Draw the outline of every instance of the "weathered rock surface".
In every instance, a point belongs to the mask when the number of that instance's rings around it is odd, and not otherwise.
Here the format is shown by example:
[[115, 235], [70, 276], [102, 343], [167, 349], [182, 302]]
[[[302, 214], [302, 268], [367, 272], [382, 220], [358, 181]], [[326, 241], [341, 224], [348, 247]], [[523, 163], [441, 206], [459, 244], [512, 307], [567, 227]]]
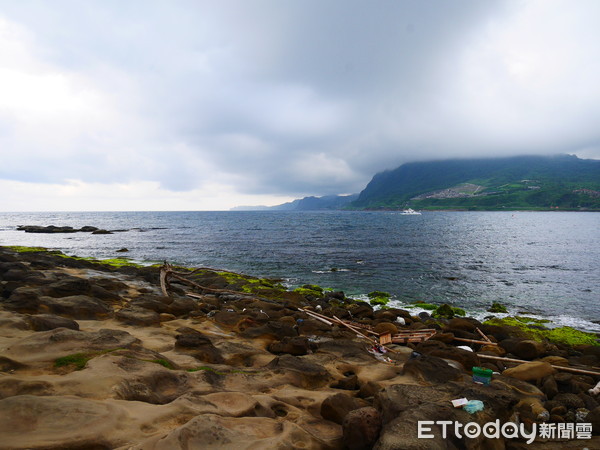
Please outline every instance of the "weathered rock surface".
[[[281, 293], [276, 299], [240, 292], [202, 292], [192, 299], [184, 294], [192, 288], [172, 280], [169, 297], [162, 296], [157, 268], [114, 267], [36, 252], [19, 255], [0, 248], [0, 449], [185, 449], [208, 448], [399, 449], [448, 448], [519, 449], [520, 442], [464, 438], [452, 432], [443, 439], [440, 426], [432, 426], [433, 439], [417, 439], [418, 421], [449, 420], [482, 424], [495, 420], [508, 421], [515, 412], [525, 424], [540, 423], [545, 416], [556, 423], [572, 422], [589, 410], [586, 420], [597, 425], [599, 414], [598, 398], [587, 394], [599, 377], [548, 370], [549, 364], [564, 365], [598, 360], [599, 353], [585, 346], [577, 349], [527, 343], [523, 337], [512, 336], [509, 327], [487, 327], [474, 320], [457, 318], [425, 322], [402, 309], [376, 310], [364, 302], [347, 302], [342, 292], [311, 300], [297, 293]], [[439, 328], [439, 338], [421, 344], [391, 345], [388, 353], [375, 352], [371, 344], [343, 326], [331, 326], [306, 316], [298, 307], [309, 307], [381, 330]], [[543, 359], [506, 370], [501, 362], [490, 361], [454, 347], [454, 337], [475, 336], [475, 326], [483, 330], [507, 352]], [[212, 272], [193, 274], [195, 282], [213, 289], [230, 289], [237, 284]], [[472, 383], [470, 368], [475, 365], [487, 365], [505, 375], [494, 375], [489, 387]], [[450, 400], [462, 397], [481, 400], [485, 409], [473, 415], [451, 406]], [[538, 443], [526, 448], [560, 448], [551, 443]], [[600, 438], [596, 436], [584, 444], [592, 449]]]

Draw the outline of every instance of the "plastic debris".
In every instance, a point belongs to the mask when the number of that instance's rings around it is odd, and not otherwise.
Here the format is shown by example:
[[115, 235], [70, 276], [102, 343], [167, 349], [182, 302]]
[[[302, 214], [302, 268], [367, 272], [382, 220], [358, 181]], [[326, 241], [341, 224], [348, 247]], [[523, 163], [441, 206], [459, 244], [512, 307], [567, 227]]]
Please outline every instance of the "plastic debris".
[[462, 346], [458, 346], [456, 347], [467, 351], [473, 352], [473, 349], [468, 346], [460, 345]]
[[472, 369], [473, 377], [473, 381], [480, 384], [489, 385], [492, 377], [493, 371], [489, 369], [478, 367], [473, 367]]
[[473, 414], [484, 409], [484, 404], [482, 401], [478, 400], [469, 400], [463, 407], [464, 410], [471, 414]]
[[462, 407], [468, 403], [468, 399], [466, 398], [459, 398], [461, 399], [456, 399], [451, 401], [452, 404], [454, 408]]

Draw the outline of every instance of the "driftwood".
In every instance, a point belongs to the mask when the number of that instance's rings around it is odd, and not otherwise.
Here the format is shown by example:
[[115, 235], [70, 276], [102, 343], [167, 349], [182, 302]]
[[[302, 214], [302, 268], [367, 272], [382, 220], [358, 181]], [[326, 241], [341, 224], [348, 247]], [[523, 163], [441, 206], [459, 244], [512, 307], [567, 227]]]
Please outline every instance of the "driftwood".
[[454, 340], [464, 342], [479, 344], [484, 345], [492, 345], [496, 346], [499, 344], [490, 341], [472, 340], [474, 339], [460, 338], [454, 337]]
[[[232, 290], [210, 288], [199, 284], [184, 277], [184, 275], [191, 275], [199, 271], [203, 271], [208, 270], [216, 272], [236, 273], [225, 270], [218, 270], [210, 268], [198, 268], [191, 272], [187, 273], [178, 272], [173, 270], [171, 265], [165, 262], [160, 270], [160, 280], [161, 290], [164, 296], [169, 296], [168, 290], [169, 284], [169, 278], [175, 279], [183, 283], [203, 291], [211, 293], [225, 293], [240, 294], [240, 292]], [[187, 295], [194, 298], [201, 298], [194, 294], [186, 293]]]
[[492, 342], [477, 326], [475, 329], [477, 333], [481, 335], [483, 339], [489, 343], [493, 343]]
[[[555, 369], [561, 371], [573, 373], [591, 375], [600, 377], [600, 372], [596, 372], [588, 370], [562, 366], [556, 365], [550, 365]], [[478, 357], [480, 358], [493, 360], [521, 364], [526, 363], [531, 361], [529, 361], [510, 358], [487, 355], [477, 353]]]

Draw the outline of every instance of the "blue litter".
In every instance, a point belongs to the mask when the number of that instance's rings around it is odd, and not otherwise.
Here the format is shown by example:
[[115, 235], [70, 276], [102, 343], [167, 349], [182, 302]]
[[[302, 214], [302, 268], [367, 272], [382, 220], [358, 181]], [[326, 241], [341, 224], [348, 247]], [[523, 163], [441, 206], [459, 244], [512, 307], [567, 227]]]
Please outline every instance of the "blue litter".
[[468, 413], [473, 414], [484, 409], [484, 405], [482, 401], [478, 400], [471, 400], [467, 402], [467, 404], [463, 406], [463, 409], [467, 411]]

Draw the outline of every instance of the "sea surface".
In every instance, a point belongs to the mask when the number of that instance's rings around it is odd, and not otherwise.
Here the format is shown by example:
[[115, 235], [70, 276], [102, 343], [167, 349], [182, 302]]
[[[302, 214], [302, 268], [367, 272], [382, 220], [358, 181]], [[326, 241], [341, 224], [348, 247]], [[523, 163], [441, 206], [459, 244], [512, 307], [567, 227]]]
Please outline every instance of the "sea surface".
[[[600, 293], [600, 214], [577, 212], [424, 212], [419, 216], [402, 215], [396, 212], [326, 212], [238, 211], [232, 212], [154, 212], [0, 213], [0, 245], [42, 246], [82, 257], [111, 258], [125, 256], [139, 262], [160, 262], [225, 269], [262, 277], [282, 278], [289, 287], [312, 283], [344, 292], [349, 296], [363, 299], [371, 291], [380, 290], [392, 293], [394, 306], [404, 307], [418, 300], [434, 303], [448, 303], [465, 308], [472, 315], [482, 319], [493, 300], [508, 305], [510, 312], [551, 318], [557, 325], [568, 325], [600, 332]], [[75, 234], [33, 234], [15, 230], [18, 225], [94, 226], [110, 230], [122, 230], [109, 235]], [[129, 253], [115, 253], [125, 246]]]

